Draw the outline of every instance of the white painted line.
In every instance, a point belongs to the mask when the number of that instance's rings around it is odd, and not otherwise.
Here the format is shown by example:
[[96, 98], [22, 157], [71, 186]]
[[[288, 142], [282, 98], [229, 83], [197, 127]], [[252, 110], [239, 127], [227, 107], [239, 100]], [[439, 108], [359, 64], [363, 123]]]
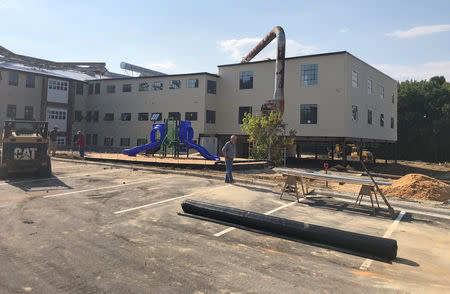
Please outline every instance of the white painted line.
[[[292, 202], [287, 204], [286, 204], [276, 208], [264, 213], [265, 215], [269, 215], [279, 210], [283, 209], [292, 205], [298, 202]], [[223, 229], [225, 230], [219, 232], [213, 235], [216, 237], [219, 237], [237, 228], [235, 227], [230, 227], [226, 229]], [[303, 199], [298, 200], [301, 202]]]
[[[105, 187], [93, 188], [84, 190], [67, 192], [63, 193], [56, 194], [44, 196], [43, 198], [51, 198], [69, 195], [73, 194], [82, 193], [93, 191], [103, 190], [108, 189], [112, 189], [119, 188], [132, 185], [144, 183], [152, 183], [152, 182], [160, 180], [161, 179], [150, 180], [146, 179], [146, 180], [137, 181], [129, 183], [110, 186]], [[175, 176], [171, 176], [169, 177], [164, 177], [164, 179], [171, 178]]]
[[194, 192], [189, 194], [176, 197], [148, 204], [140, 206], [122, 210], [114, 212], [114, 214], [120, 214], [137, 210], [144, 208], [150, 207], [156, 205], [184, 198], [189, 197], [193, 195], [200, 195], [211, 191], [214, 190], [231, 186], [232, 185], [227, 185], [223, 186], [220, 186], [210, 189], [207, 191], [198, 192]]
[[[398, 225], [402, 218], [405, 214], [406, 213], [405, 211], [401, 211], [398, 215], [397, 217], [389, 227], [383, 236], [383, 238], [389, 238]], [[372, 259], [365, 259], [361, 266], [360, 267], [361, 270], [368, 270], [368, 269], [371, 265], [373, 261]]]
[[0, 183], [0, 186], [3, 185], [19, 184], [33, 182], [38, 182], [53, 181], [62, 179], [66, 178], [79, 177], [84, 177], [84, 176], [100, 174], [105, 173], [108, 171], [111, 171], [115, 169], [107, 169], [109, 170], [105, 170], [93, 173], [75, 174], [68, 176], [58, 177], [53, 175], [52, 177], [48, 178], [37, 179], [25, 180], [14, 181], [8, 182], [4, 182]]

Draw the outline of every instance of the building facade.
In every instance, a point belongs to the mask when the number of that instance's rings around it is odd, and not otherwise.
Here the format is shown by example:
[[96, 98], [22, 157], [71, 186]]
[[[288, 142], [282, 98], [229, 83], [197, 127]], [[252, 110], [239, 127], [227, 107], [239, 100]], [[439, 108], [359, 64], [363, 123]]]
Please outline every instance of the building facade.
[[[223, 143], [234, 133], [240, 137], [238, 149], [239, 156], [247, 156], [246, 135], [241, 130], [242, 118], [246, 112], [257, 114], [265, 101], [271, 99], [273, 94], [275, 60], [265, 60], [255, 62], [224, 65], [218, 66], [218, 74], [200, 73], [143, 77], [93, 77], [82, 75], [63, 79], [45, 75], [36, 75], [33, 89], [27, 86], [32, 74], [0, 66], [2, 77], [0, 81], [0, 99], [1, 119], [10, 119], [15, 105], [15, 117], [25, 117], [33, 106], [33, 118], [48, 119], [51, 126], [57, 123], [61, 131], [61, 143], [69, 148], [72, 143], [71, 138], [78, 129], [87, 135], [88, 149], [100, 151], [119, 151], [128, 147], [143, 144], [149, 140], [152, 123], [171, 118], [192, 121], [195, 139], [213, 154], [217, 154]], [[288, 128], [296, 131], [298, 145], [310, 142], [343, 143], [394, 143], [397, 139], [397, 82], [346, 51], [287, 58], [285, 69], [285, 110], [283, 118]], [[15, 80], [16, 71], [19, 75], [17, 86]]]

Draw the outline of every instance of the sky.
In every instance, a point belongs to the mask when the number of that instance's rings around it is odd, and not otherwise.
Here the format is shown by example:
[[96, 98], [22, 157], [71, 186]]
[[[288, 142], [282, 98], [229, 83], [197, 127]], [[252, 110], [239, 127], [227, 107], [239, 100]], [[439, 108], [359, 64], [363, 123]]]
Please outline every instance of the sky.
[[[217, 65], [239, 62], [275, 25], [284, 27], [287, 39], [286, 56], [296, 56], [345, 50], [400, 81], [411, 79], [422, 80], [441, 74], [450, 82], [450, 1], [405, 1], [401, 0], [391, 1], [256, 1], [150, 1], [80, 0], [76, 1], [28, 0], [0, 0], [0, 18], [4, 28], [0, 32], [0, 45], [18, 54], [59, 61], [105, 62], [110, 71], [127, 74], [118, 64], [124, 61], [170, 74], [200, 72], [217, 73]], [[272, 44], [254, 59], [275, 58], [275, 48]]]

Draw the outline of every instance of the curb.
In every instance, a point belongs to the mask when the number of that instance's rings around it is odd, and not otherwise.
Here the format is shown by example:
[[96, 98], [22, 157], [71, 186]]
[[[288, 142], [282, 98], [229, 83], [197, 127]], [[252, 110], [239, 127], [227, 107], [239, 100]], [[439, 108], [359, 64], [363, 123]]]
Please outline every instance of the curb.
[[[139, 170], [156, 172], [166, 174], [175, 174], [180, 175], [200, 177], [208, 179], [224, 180], [224, 176], [205, 174], [205, 172], [185, 171], [171, 170], [165, 169], [161, 169], [149, 167], [143, 167], [138, 165], [120, 164], [109, 163], [101, 162], [97, 162], [82, 160], [73, 159], [59, 158], [52, 157], [51, 159], [57, 161], [63, 162], [67, 162], [81, 164], [101, 166], [105, 166], [119, 168]], [[276, 184], [253, 180], [241, 179], [240, 180], [238, 176], [239, 183], [274, 188]]]

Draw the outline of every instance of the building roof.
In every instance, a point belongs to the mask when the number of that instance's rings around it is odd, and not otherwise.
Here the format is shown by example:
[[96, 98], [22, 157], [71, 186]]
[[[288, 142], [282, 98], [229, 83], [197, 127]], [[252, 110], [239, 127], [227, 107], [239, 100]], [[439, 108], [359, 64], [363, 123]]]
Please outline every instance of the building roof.
[[48, 69], [29, 66], [23, 64], [4, 61], [2, 63], [0, 60], [0, 67], [9, 70], [13, 70], [30, 73], [47, 76], [56, 78], [79, 81], [85, 82], [89, 80], [116, 78], [124, 75], [108, 72], [103, 75], [95, 74], [89, 74], [74, 70], [56, 69]]
[[[285, 60], [296, 59], [306, 58], [324, 56], [330, 55], [345, 54], [347, 53], [350, 54], [346, 51], [338, 51], [334, 52], [324, 53], [317, 54], [305, 55], [301, 56], [289, 57], [285, 58]], [[261, 63], [269, 62], [273, 62], [276, 60], [274, 59], [267, 59], [265, 60], [256, 61], [245, 63], [236, 63], [230, 64], [218, 65], [218, 67], [222, 67], [233, 66], [250, 64]]]
[[[195, 73], [173, 74], [162, 75], [142, 77], [134, 77], [126, 76], [114, 78], [109, 78], [106, 80], [127, 80], [134, 79], [132, 80], [145, 79], [163, 78], [174, 77], [188, 76], [199, 75], [208, 75], [216, 78], [220, 78], [220, 76], [218, 75], [206, 72], [197, 72]], [[95, 79], [91, 79], [94, 80], [95, 82]]]

